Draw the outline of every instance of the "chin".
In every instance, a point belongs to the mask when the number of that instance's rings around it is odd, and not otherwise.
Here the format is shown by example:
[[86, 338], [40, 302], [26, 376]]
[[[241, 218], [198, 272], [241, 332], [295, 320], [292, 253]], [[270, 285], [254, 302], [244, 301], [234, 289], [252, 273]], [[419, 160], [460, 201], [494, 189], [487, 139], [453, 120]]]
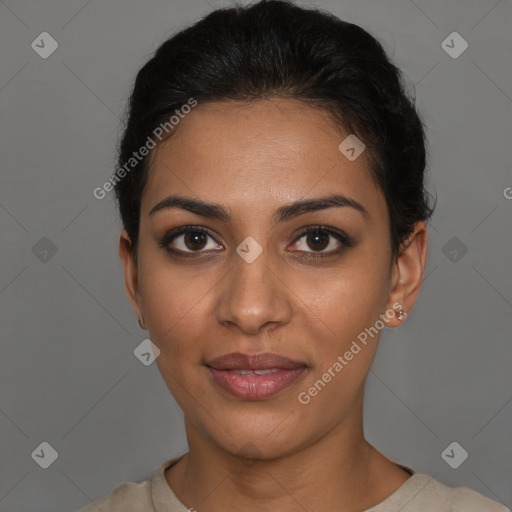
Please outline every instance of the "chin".
[[294, 415], [269, 418], [256, 418], [251, 422], [250, 416], [246, 415], [243, 421], [232, 421], [226, 415], [224, 425], [228, 425], [225, 429], [217, 424], [209, 426], [214, 428], [209, 432], [209, 436], [217, 446], [223, 450], [239, 457], [266, 460], [282, 457], [293, 452], [301, 445], [306, 444], [306, 439], [302, 441], [302, 437], [295, 422], [291, 421]]

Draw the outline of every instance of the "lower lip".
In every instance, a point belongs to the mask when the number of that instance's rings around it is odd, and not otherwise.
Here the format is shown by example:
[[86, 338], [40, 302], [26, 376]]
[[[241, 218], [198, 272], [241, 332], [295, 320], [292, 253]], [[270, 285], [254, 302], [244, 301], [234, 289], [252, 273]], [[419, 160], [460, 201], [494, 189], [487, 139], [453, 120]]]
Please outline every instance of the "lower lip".
[[221, 387], [236, 397], [248, 400], [259, 400], [268, 398], [274, 396], [284, 389], [292, 385], [305, 371], [304, 367], [292, 369], [281, 369], [276, 372], [263, 375], [255, 375], [253, 374], [243, 375], [231, 370], [219, 370], [209, 367], [208, 369], [212, 375], [215, 382]]

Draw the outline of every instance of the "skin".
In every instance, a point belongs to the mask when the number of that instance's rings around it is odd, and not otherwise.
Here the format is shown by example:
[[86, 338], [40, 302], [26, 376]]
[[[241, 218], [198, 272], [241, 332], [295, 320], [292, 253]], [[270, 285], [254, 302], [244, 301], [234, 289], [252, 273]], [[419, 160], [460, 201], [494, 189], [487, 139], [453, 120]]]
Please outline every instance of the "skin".
[[[419, 293], [427, 254], [426, 224], [418, 222], [403, 249], [392, 258], [386, 200], [369, 172], [365, 153], [351, 162], [337, 148], [348, 134], [335, 124], [328, 113], [292, 99], [274, 98], [250, 103], [230, 101], [199, 105], [181, 121], [173, 136], [153, 150], [148, 181], [142, 195], [138, 255], [136, 262], [127, 232], [122, 231], [119, 247], [127, 293], [136, 315], [143, 318], [153, 343], [162, 351], [156, 361], [165, 383], [184, 412], [189, 452], [165, 473], [166, 480], [182, 503], [201, 512], [229, 510], [266, 511], [361, 511], [382, 502], [411, 476], [364, 439], [362, 421], [364, 384], [377, 349], [377, 335], [305, 406], [297, 400], [298, 393], [308, 390], [366, 328], [371, 326], [397, 302], [409, 313]], [[203, 363], [208, 359], [232, 352], [252, 353], [274, 352], [309, 365], [307, 370], [295, 384], [269, 399], [254, 401], [236, 398], [215, 384]], [[272, 215], [277, 208], [301, 199], [324, 196], [340, 193], [364, 205], [368, 216], [349, 206], [321, 209], [274, 225]], [[172, 193], [222, 205], [231, 212], [231, 221], [210, 219], [182, 209], [168, 208], [149, 215], [155, 205]], [[189, 224], [208, 228], [213, 237], [186, 244], [183, 234], [170, 243], [182, 251], [210, 253], [209, 258], [172, 256], [159, 242], [170, 229]], [[343, 245], [331, 235], [316, 245], [300, 234], [306, 226], [318, 224], [344, 231], [356, 241], [353, 247], [344, 247], [339, 254], [308, 261], [307, 254], [330, 253]], [[264, 250], [251, 264], [239, 256], [235, 249], [250, 235]], [[385, 322], [387, 327], [398, 327], [402, 322], [395, 316]]]

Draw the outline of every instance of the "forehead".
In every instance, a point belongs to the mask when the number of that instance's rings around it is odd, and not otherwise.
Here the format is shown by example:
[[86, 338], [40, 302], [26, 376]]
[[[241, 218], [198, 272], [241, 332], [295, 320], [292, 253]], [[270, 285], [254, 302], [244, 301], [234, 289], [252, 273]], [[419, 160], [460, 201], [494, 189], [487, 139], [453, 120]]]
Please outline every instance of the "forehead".
[[149, 176], [142, 200], [142, 210], [149, 211], [154, 203], [171, 194], [180, 193], [218, 202], [227, 202], [235, 208], [244, 205], [259, 208], [270, 202], [280, 203], [310, 196], [338, 192], [366, 202], [369, 210], [382, 208], [384, 204], [382, 195], [369, 171], [368, 160], [364, 152], [352, 162], [340, 151], [339, 146], [350, 134], [339, 127], [327, 111], [309, 106], [298, 100], [274, 98], [255, 102], [230, 101], [200, 104], [182, 119], [173, 135], [154, 149], [151, 156]]

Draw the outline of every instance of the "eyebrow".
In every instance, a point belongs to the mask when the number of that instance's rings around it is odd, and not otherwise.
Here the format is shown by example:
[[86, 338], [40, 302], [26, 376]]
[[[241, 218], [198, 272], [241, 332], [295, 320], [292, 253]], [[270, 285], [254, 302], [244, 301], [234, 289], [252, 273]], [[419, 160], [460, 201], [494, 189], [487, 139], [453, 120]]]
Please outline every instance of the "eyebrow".
[[[292, 203], [281, 206], [273, 213], [273, 220], [275, 224], [284, 222], [301, 215], [312, 212], [334, 207], [350, 207], [360, 212], [364, 217], [368, 218], [369, 214], [362, 204], [350, 198], [340, 194], [334, 194], [328, 196], [299, 200]], [[162, 200], [153, 207], [149, 213], [150, 216], [161, 210], [172, 208], [178, 208], [186, 210], [201, 216], [226, 222], [231, 220], [231, 214], [230, 210], [217, 203], [210, 203], [200, 200], [185, 197], [177, 195], [171, 195]]]

